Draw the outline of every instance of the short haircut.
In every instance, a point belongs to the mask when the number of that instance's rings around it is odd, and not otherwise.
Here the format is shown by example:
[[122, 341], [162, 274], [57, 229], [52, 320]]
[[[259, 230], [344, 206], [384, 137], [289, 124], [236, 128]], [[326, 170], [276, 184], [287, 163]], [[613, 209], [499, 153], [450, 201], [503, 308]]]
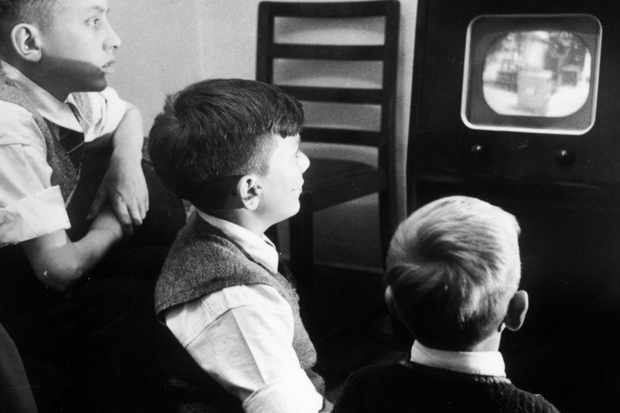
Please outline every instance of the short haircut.
[[391, 242], [387, 259], [386, 283], [391, 289], [398, 316], [420, 342], [431, 347], [449, 350], [465, 350], [485, 339], [503, 322], [510, 299], [518, 289], [521, 269], [518, 241], [520, 229], [514, 216], [498, 207], [478, 199], [461, 196], [453, 196], [436, 200], [420, 208], [399, 225]]
[[156, 171], [164, 183], [180, 197], [186, 199], [199, 208], [209, 209], [225, 195], [212, 190], [207, 190], [208, 184], [217, 185], [229, 178], [233, 179], [249, 173], [266, 174], [269, 158], [275, 145], [274, 134], [284, 137], [297, 135], [301, 130], [304, 118], [302, 106], [298, 101], [275, 86], [256, 81], [239, 79], [212, 79], [196, 83], [167, 98], [163, 112], [157, 116], [149, 135], [149, 152]]
[[25, 23], [38, 24], [45, 27], [52, 19], [51, 7], [55, 6], [58, 0], [0, 0], [0, 45], [5, 45], [9, 38], [9, 35], [12, 29], [16, 24]]

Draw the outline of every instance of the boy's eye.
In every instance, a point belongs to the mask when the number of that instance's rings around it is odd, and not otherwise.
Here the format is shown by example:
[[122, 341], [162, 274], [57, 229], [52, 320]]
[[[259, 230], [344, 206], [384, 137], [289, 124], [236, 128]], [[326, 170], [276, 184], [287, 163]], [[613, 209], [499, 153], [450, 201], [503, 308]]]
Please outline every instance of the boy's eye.
[[101, 22], [101, 18], [97, 17], [93, 17], [91, 18], [90, 18], [86, 21], [89, 26], [97, 27], [99, 26]]

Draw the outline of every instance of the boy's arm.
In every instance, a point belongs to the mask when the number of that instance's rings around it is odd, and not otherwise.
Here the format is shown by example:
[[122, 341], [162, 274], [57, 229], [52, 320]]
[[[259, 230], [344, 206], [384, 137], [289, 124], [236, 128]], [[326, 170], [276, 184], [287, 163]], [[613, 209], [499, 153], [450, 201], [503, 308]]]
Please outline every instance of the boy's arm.
[[97, 263], [102, 259], [112, 245], [122, 238], [122, 229], [119, 222], [111, 211], [106, 208], [96, 217], [87, 234], [77, 242], [71, 242], [63, 229], [23, 242], [23, 248], [36, 275], [44, 284], [53, 289], [63, 291], [80, 278]]
[[319, 394], [303, 369], [292, 344], [294, 332], [294, 321], [290, 305], [271, 287], [263, 285], [229, 287], [173, 311], [166, 317], [166, 323], [173, 333], [198, 364], [217, 381], [241, 400], [246, 413], [270, 412], [275, 413], [316, 413], [329, 406]]
[[45, 140], [32, 114], [20, 106], [0, 101], [0, 185], [0, 245], [18, 244], [22, 245], [37, 276], [47, 284], [57, 289], [64, 289], [102, 258], [111, 245], [121, 238], [122, 233], [120, 225], [109, 209], [97, 215], [90, 230], [84, 238], [74, 243], [70, 242], [65, 230], [70, 227], [69, 219], [60, 187], [51, 185], [52, 168], [47, 163], [45, 148]]
[[131, 230], [132, 225], [141, 225], [149, 208], [148, 201], [148, 190], [141, 164], [143, 139], [142, 120], [139, 110], [135, 106], [130, 106], [125, 113], [114, 133], [113, 144], [113, 151], [109, 166], [100, 186], [90, 211], [91, 216], [95, 216], [107, 200], [110, 204], [115, 214], [126, 230]]

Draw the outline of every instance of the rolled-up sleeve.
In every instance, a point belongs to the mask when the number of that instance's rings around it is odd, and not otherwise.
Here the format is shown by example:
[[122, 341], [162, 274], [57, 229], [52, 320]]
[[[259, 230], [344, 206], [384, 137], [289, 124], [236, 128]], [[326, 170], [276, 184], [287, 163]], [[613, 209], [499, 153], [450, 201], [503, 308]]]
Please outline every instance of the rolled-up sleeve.
[[46, 160], [46, 153], [44, 140], [31, 114], [21, 107], [0, 101], [0, 111], [3, 115], [0, 125], [0, 246], [19, 243], [31, 239], [62, 229], [68, 229], [70, 225], [60, 188], [51, 184], [52, 171]]
[[321, 411], [324, 398], [319, 394], [301, 366], [293, 347], [294, 321], [291, 306], [272, 287], [259, 285], [230, 287], [172, 311], [166, 318], [167, 325], [200, 366], [225, 388], [237, 396], [242, 402], [244, 410], [249, 413], [307, 413]]
[[303, 371], [289, 374], [276, 381], [270, 383], [259, 389], [255, 392], [243, 402], [243, 407], [246, 412], [251, 413], [271, 413], [275, 412], [282, 413], [288, 412], [292, 413], [305, 412], [318, 412], [322, 409], [323, 401], [322, 397], [318, 394], [310, 381]]

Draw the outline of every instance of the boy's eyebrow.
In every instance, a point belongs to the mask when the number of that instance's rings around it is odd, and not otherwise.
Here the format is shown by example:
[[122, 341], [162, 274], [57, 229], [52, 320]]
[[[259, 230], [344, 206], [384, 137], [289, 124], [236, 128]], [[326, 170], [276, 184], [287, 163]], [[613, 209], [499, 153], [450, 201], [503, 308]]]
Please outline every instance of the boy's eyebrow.
[[103, 6], [97, 5], [95, 5], [91, 7], [90, 6], [89, 11], [95, 11], [99, 12], [103, 14], [106, 14], [110, 12], [110, 8], [104, 8]]

